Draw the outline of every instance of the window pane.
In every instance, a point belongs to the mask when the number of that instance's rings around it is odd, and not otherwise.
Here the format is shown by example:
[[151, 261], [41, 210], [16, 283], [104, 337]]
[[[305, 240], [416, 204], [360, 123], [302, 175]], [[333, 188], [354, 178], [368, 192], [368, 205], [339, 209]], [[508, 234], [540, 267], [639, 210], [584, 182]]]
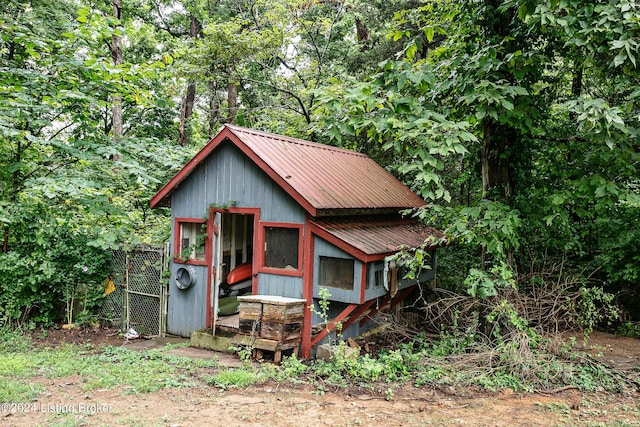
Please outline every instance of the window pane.
[[267, 227], [265, 230], [265, 267], [284, 268], [298, 270], [299, 229], [295, 228], [289, 228]]
[[180, 254], [181, 257], [188, 257], [188, 259], [192, 259], [205, 260], [205, 248], [206, 234], [204, 228], [204, 224], [200, 223], [180, 223], [180, 239], [181, 243]]
[[319, 271], [319, 287], [331, 287], [348, 290], [354, 290], [354, 260], [348, 259], [330, 257], [320, 256]]

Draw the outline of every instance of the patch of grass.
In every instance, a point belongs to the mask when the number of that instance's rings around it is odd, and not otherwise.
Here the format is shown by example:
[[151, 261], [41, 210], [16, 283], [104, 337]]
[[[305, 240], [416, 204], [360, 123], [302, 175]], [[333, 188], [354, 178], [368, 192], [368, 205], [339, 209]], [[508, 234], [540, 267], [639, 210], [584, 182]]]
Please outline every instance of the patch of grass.
[[380, 352], [377, 357], [365, 354], [347, 357], [338, 352], [331, 361], [301, 361], [293, 356], [284, 358], [280, 367], [269, 364], [256, 366], [248, 362], [238, 369], [225, 369], [212, 375], [212, 370], [220, 367], [217, 360], [192, 359], [166, 353], [177, 346], [145, 351], [133, 351], [123, 347], [109, 347], [99, 350], [91, 345], [66, 345], [55, 348], [34, 348], [20, 336], [11, 333], [0, 337], [0, 402], [19, 402], [35, 398], [43, 389], [24, 380], [34, 377], [61, 378], [81, 374], [83, 391], [121, 387], [129, 394], [153, 392], [166, 387], [192, 387], [207, 383], [223, 389], [234, 387], [245, 387], [267, 380], [297, 384], [305, 382], [315, 386], [320, 394], [326, 390], [353, 387], [384, 391], [403, 383], [413, 383], [418, 387], [428, 385], [479, 386], [492, 391], [508, 388], [516, 391], [529, 391], [573, 385], [584, 391], [598, 390], [617, 391], [622, 389], [620, 378], [605, 367], [572, 351], [552, 355], [534, 341], [523, 336], [516, 340], [502, 342], [498, 348], [489, 347], [467, 335], [456, 337], [446, 333], [440, 342], [428, 342], [420, 335], [412, 342], [398, 345], [395, 349]]
[[259, 381], [259, 374], [254, 370], [241, 369], [230, 369], [221, 371], [210, 378], [209, 383], [223, 389], [232, 388], [230, 387], [240, 388], [247, 387], [256, 383]]
[[0, 402], [5, 403], [23, 403], [33, 401], [44, 389], [43, 387], [37, 384], [29, 383], [24, 381], [11, 379], [0, 376]]
[[569, 415], [571, 413], [571, 409], [567, 404], [560, 402], [552, 402], [545, 405], [544, 406], [545, 409], [550, 412], [556, 412], [561, 413], [565, 415]]
[[53, 349], [49, 348], [39, 349], [30, 345], [28, 340], [16, 333], [0, 335], [0, 402], [22, 402], [36, 398], [43, 388], [25, 381], [31, 377], [62, 378], [81, 373], [84, 391], [122, 386], [128, 393], [138, 393], [153, 392], [166, 387], [189, 387], [202, 384], [204, 375], [211, 369], [219, 367], [217, 360], [194, 359], [167, 354], [162, 350], [134, 351], [120, 347], [108, 347], [97, 353], [93, 345], [64, 345]]
[[188, 387], [197, 385], [199, 376], [197, 370], [204, 368], [214, 368], [218, 366], [217, 361], [194, 360], [187, 358], [165, 354], [160, 350], [153, 350], [138, 352], [119, 347], [107, 347], [101, 354], [88, 358], [94, 365], [84, 376], [86, 380], [85, 390], [91, 390], [99, 388], [111, 388], [121, 385], [131, 394], [153, 392], [166, 387]]
[[13, 352], [26, 351], [32, 349], [32, 343], [29, 337], [26, 336], [19, 331], [10, 329], [6, 327], [0, 327], [0, 353], [9, 352]]

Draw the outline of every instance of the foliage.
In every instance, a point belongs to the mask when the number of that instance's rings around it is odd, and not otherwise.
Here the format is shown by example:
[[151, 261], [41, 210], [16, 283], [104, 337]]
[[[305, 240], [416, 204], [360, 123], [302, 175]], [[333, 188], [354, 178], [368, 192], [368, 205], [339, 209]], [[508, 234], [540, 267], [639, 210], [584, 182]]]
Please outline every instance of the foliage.
[[426, 69], [416, 69], [402, 62], [386, 61], [381, 64], [379, 73], [369, 82], [359, 83], [349, 90], [337, 85], [319, 96], [322, 105], [317, 111], [322, 129], [324, 136], [339, 145], [351, 147], [355, 139], [358, 148], [365, 151], [378, 161], [393, 168], [394, 172], [404, 175], [406, 182], [412, 182], [412, 189], [428, 200], [451, 200], [451, 196], [441, 174], [445, 159], [467, 153], [467, 144], [477, 139], [469, 130], [469, 124], [463, 121], [455, 122], [449, 119], [446, 113], [439, 112], [429, 100], [428, 93], [433, 87], [434, 74]]
[[74, 230], [69, 224], [57, 223], [51, 221], [46, 208], [30, 214], [20, 225], [19, 232], [31, 238], [7, 253], [0, 253], [0, 302], [0, 317], [11, 324], [25, 326], [29, 325], [29, 321], [37, 323], [48, 323], [58, 319], [59, 309], [66, 298], [65, 293], [69, 289], [78, 290], [83, 289], [82, 301], [84, 309], [90, 312], [99, 303], [104, 291], [105, 281], [111, 254], [105, 250], [88, 245], [92, 237]]
[[584, 286], [579, 289], [579, 297], [572, 301], [568, 301], [569, 309], [578, 314], [576, 321], [583, 329], [586, 336], [598, 326], [610, 327], [620, 319], [619, 309], [615, 302], [615, 296], [604, 291], [602, 287], [593, 286], [589, 287]]
[[[566, 303], [585, 313], [581, 324], [587, 329], [612, 320], [613, 293], [632, 302], [640, 275], [639, 244], [640, 199], [638, 195], [639, 45], [638, 5], [629, 1], [488, 0], [483, 2], [430, 1], [351, 2], [255, 1], [240, 7], [233, 1], [138, 0], [125, 2], [122, 20], [115, 19], [108, 4], [7, 0], [0, 17], [0, 319], [23, 325], [57, 320], [62, 288], [88, 284], [87, 302], [99, 304], [101, 282], [107, 275], [105, 250], [121, 244], [166, 241], [170, 228], [167, 209], [148, 210], [148, 199], [223, 123], [230, 122], [364, 151], [404, 181], [430, 204], [413, 215], [445, 231], [450, 248], [440, 250], [439, 283], [475, 300], [476, 310], [468, 313], [470, 321], [485, 322], [491, 313], [518, 329], [526, 318], [512, 318], [511, 303], [500, 297], [502, 291], [523, 291], [532, 266], [542, 259], [565, 266], [560, 283], [591, 268], [583, 297]], [[184, 86], [197, 85], [189, 128], [193, 146], [175, 146]], [[124, 135], [113, 137], [111, 112], [113, 96], [123, 99]], [[114, 65], [108, 46], [113, 35], [127, 39], [122, 64]], [[416, 257], [409, 275], [426, 267], [431, 241], [407, 254]], [[637, 317], [635, 304], [627, 312]]]
[[0, 318], [20, 323], [48, 323], [60, 319], [62, 292], [67, 289], [68, 300], [86, 285], [81, 297], [87, 316], [100, 301], [104, 279], [109, 275], [107, 250], [123, 243], [166, 239], [167, 231], [162, 212], [151, 214], [145, 204], [154, 189], [179, 167], [192, 149], [168, 149], [167, 143], [157, 140], [158, 118], [148, 117], [157, 125], [146, 127], [153, 132], [144, 135], [142, 125], [125, 128], [136, 135], [111, 139], [110, 96], [118, 92], [125, 103], [125, 111], [132, 122], [157, 108], [159, 112], [165, 112], [159, 93], [151, 91], [165, 65], [159, 58], [138, 58], [138, 63], [128, 62], [119, 66], [112, 65], [107, 45], [113, 34], [123, 35], [127, 29], [98, 9], [85, 7], [75, 11], [75, 4], [64, 2], [52, 14], [48, 3], [11, 1], [0, 14], [0, 69], [0, 289], [3, 296]]
[[19, 402], [37, 398], [42, 389], [34, 386], [25, 386], [32, 377], [60, 378], [82, 372], [84, 391], [122, 387], [128, 393], [150, 393], [166, 387], [190, 387], [211, 384], [224, 390], [233, 387], [247, 387], [257, 383], [272, 380], [279, 382], [310, 383], [320, 394], [332, 389], [353, 387], [366, 388], [381, 395], [386, 399], [393, 399], [395, 386], [410, 382], [419, 387], [428, 384], [435, 387], [442, 385], [462, 386], [473, 385], [492, 390], [510, 388], [515, 391], [527, 391], [551, 389], [571, 385], [585, 391], [601, 389], [616, 391], [632, 383], [577, 351], [570, 342], [559, 345], [557, 341], [526, 333], [519, 333], [500, 343], [498, 347], [489, 347], [475, 335], [444, 332], [437, 340], [421, 335], [392, 349], [387, 349], [376, 355], [366, 354], [355, 357], [337, 357], [330, 361], [302, 361], [293, 356], [285, 357], [279, 366], [268, 364], [259, 365], [249, 364], [237, 369], [229, 368], [219, 369], [218, 361], [185, 358], [168, 354], [169, 346], [163, 349], [135, 351], [120, 347], [97, 348], [91, 345], [64, 345], [54, 348], [33, 348], [27, 338], [6, 328], [0, 336], [0, 382], [5, 386], [0, 393], [6, 397], [6, 402]]
[[[516, 279], [527, 272], [533, 261], [545, 257], [563, 263], [571, 276], [591, 267], [598, 272], [591, 279], [603, 282], [605, 294], [615, 294], [622, 289], [628, 296], [635, 287], [638, 270], [635, 256], [636, 228], [624, 225], [637, 223], [638, 131], [637, 64], [639, 30], [634, 3], [531, 1], [450, 2], [445, 0], [410, 6], [395, 15], [389, 37], [405, 43], [401, 56], [381, 62], [377, 74], [362, 82], [346, 86], [339, 83], [319, 93], [318, 132], [341, 145], [365, 151], [410, 183], [430, 204], [415, 215], [446, 232], [448, 241], [464, 254], [464, 275], [454, 281], [440, 274], [452, 289], [466, 291], [482, 298], [491, 297], [504, 283], [504, 273]], [[440, 271], [453, 271], [443, 264], [441, 259]]]
[[259, 379], [258, 375], [255, 371], [243, 369], [234, 369], [232, 370], [223, 370], [212, 376], [210, 380], [210, 383], [221, 389], [226, 389], [232, 387], [238, 387], [243, 388], [255, 384]]
[[319, 293], [318, 308], [313, 304], [309, 306], [309, 310], [313, 313], [317, 314], [321, 318], [324, 325], [324, 328], [328, 336], [331, 334], [333, 328], [335, 328], [336, 334], [336, 340], [341, 340], [342, 323], [338, 322], [334, 323], [330, 321], [329, 311], [331, 294], [327, 288], [320, 288]]
[[473, 385], [492, 390], [509, 388], [515, 391], [527, 391], [551, 389], [571, 385], [585, 391], [592, 391], [602, 387], [613, 392], [624, 386], [617, 374], [592, 361], [587, 357], [575, 351], [570, 343], [552, 351], [555, 341], [543, 338], [529, 332], [517, 334], [494, 347], [472, 335], [444, 332], [438, 339], [434, 340], [420, 336], [409, 342], [380, 352], [376, 357], [367, 354], [357, 357], [335, 358], [328, 362], [321, 360], [301, 364], [295, 357], [285, 358], [281, 366], [265, 370], [276, 381], [288, 381], [299, 382], [301, 376], [306, 377], [322, 395], [328, 388], [366, 387], [392, 398], [393, 392], [389, 385], [413, 382], [416, 386], [433, 385], [452, 385], [456, 387]]
[[640, 338], [640, 327], [637, 323], [629, 322], [623, 322], [617, 329], [617, 334], [628, 337], [633, 338]]

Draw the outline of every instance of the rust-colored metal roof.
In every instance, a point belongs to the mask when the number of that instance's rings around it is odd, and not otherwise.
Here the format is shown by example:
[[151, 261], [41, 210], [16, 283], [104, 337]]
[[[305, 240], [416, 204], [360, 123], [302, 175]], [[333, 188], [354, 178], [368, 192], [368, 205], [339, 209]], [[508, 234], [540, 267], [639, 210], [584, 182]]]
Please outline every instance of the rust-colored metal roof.
[[359, 212], [363, 213], [382, 210], [391, 211], [422, 206], [425, 202], [369, 157], [363, 154], [330, 146], [230, 125], [225, 125], [217, 135], [170, 181], [151, 199], [151, 206], [167, 205], [172, 191], [224, 140], [228, 140], [235, 144], [309, 212], [313, 216], [339, 215], [340, 211]]
[[384, 256], [395, 253], [402, 248], [415, 248], [420, 246], [428, 239], [433, 239], [434, 247], [445, 245], [443, 233], [433, 228], [412, 220], [388, 219], [334, 218], [330, 219], [319, 219], [312, 221], [313, 225], [335, 239], [336, 242], [345, 242], [357, 251], [353, 254], [367, 262], [376, 256]]

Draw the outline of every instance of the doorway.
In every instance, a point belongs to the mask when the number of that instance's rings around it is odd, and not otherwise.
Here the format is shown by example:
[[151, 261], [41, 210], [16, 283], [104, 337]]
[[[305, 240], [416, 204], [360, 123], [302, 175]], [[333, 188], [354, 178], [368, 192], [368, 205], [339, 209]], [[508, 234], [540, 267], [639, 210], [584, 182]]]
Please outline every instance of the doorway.
[[214, 234], [212, 267], [214, 272], [213, 277], [213, 286], [211, 306], [213, 323], [212, 328], [215, 336], [216, 326], [223, 326], [231, 328], [238, 322], [237, 318], [238, 306], [237, 297], [244, 294], [251, 294], [256, 278], [254, 274], [254, 243], [256, 224], [259, 215], [257, 209], [251, 210], [236, 208], [223, 211], [215, 211], [214, 225], [218, 232]]

